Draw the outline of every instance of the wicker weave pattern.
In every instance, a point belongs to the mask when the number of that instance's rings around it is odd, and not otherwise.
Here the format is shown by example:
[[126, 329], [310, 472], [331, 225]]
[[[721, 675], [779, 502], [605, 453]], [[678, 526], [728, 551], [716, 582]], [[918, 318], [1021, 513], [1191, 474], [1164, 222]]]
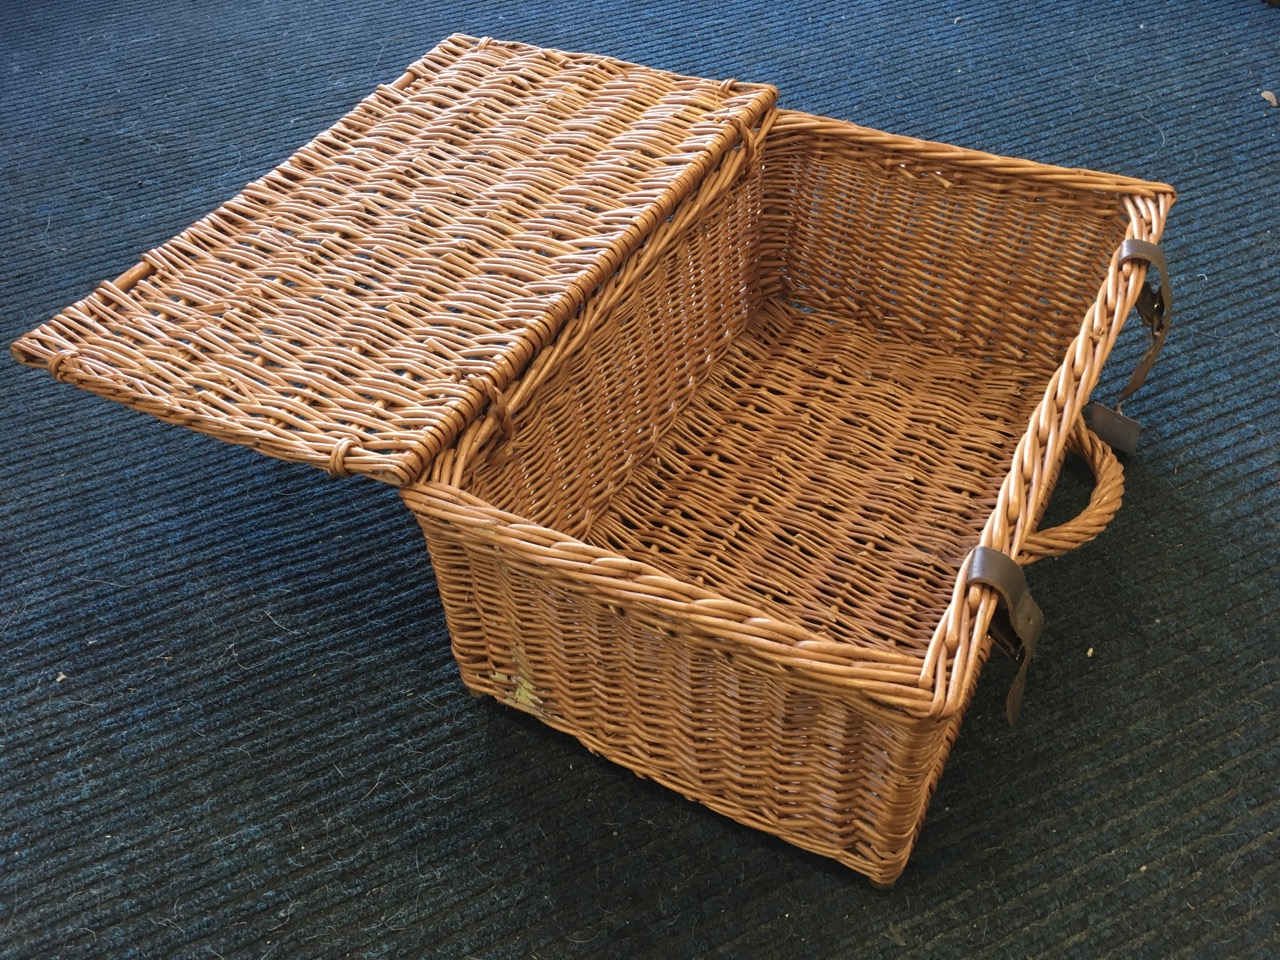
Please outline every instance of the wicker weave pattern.
[[[853, 867], [880, 882], [892, 882], [906, 863], [935, 784], [959, 728], [960, 714], [933, 721], [878, 706], [845, 678], [825, 676], [821, 668], [836, 659], [803, 651], [806, 632], [668, 576], [655, 568], [532, 525], [453, 489], [410, 488], [401, 491], [423, 526], [440, 580], [456, 657], [469, 688], [489, 694], [579, 738], [587, 747], [728, 816]], [[911, 673], [885, 657], [846, 654], [838, 662], [867, 687], [910, 683]]]
[[[640, 253], [623, 267], [596, 297], [583, 318], [565, 331], [565, 338], [543, 353], [501, 407], [505, 426], [492, 414], [436, 461], [434, 473], [509, 511], [575, 536], [588, 537], [595, 518], [609, 513], [614, 495], [643, 463], [762, 302], [758, 289], [761, 189], [759, 163], [753, 171], [737, 178], [732, 191], [720, 190], [714, 177], [688, 201], [680, 217], [663, 226]], [[459, 473], [470, 447], [486, 446], [485, 469]], [[700, 201], [708, 195], [716, 198], [709, 209]]]
[[[1158, 242], [1174, 192], [1164, 185], [974, 153], [773, 109], [773, 89], [684, 78], [599, 58], [455, 36], [244, 193], [15, 345], [18, 359], [168, 420], [342, 475], [355, 471], [396, 484], [427, 537], [464, 682], [574, 734], [590, 747], [715, 809], [891, 884], [904, 867], [990, 646], [994, 590], [966, 584], [966, 556], [980, 543], [1026, 563], [1077, 547], [1099, 533], [1118, 507], [1124, 478], [1112, 452], [1081, 425], [1080, 413], [1139, 293], [1146, 269], [1115, 256], [1126, 237]], [[1085, 455], [1099, 481], [1089, 508], [1068, 525], [1038, 529], [1067, 448]]]
[[410, 481], [552, 339], [564, 322], [763, 116], [776, 95], [771, 88], [684, 78], [604, 58], [454, 36], [409, 70], [395, 85], [382, 87], [339, 123], [228, 203], [16, 345], [19, 360], [48, 365], [55, 375], [169, 420], [287, 459], [309, 462], [341, 476], [354, 471], [398, 484]]
[[[1173, 193], [1159, 185], [987, 156], [784, 112], [768, 132], [760, 208], [742, 187], [745, 210], [722, 198], [696, 218], [662, 258], [623, 280], [621, 297], [574, 320], [555, 364], [536, 364], [511, 392], [506, 428], [478, 421], [437, 464], [433, 480], [401, 490], [427, 536], [466, 683], [575, 734], [592, 748], [736, 818], [892, 883], [905, 863], [990, 644], [991, 590], [962, 590], [964, 557], [979, 541], [1029, 561], [1082, 544], [1099, 532], [1118, 506], [1122, 476], [1113, 456], [1079, 424], [1080, 410], [1138, 292], [1141, 270], [1115, 267], [1114, 252], [1127, 235], [1157, 239]], [[1099, 472], [1100, 486], [1086, 515], [1061, 529], [1040, 532], [1036, 525], [1069, 444]]]

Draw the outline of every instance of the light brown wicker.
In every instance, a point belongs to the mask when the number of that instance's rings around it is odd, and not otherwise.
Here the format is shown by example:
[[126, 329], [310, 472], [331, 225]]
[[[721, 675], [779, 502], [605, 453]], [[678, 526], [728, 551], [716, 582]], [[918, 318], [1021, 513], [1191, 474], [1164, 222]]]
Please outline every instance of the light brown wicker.
[[311, 463], [338, 475], [363, 474], [398, 485], [409, 482], [520, 372], [586, 299], [694, 190], [726, 189], [763, 135], [759, 125], [777, 98], [772, 87], [680, 77], [608, 58], [453, 36], [276, 169], [109, 283], [14, 344], [17, 360], [47, 365], [55, 376], [167, 420], [289, 460]]
[[[1123, 475], [1111, 450], [1084, 427], [1080, 414], [1145, 279], [1146, 267], [1119, 254], [1124, 240], [1158, 241], [1174, 192], [1164, 185], [986, 155], [772, 108], [772, 89], [681, 78], [609, 61], [455, 37], [278, 171], [14, 347], [19, 358], [162, 417], [291, 459], [395, 482], [425, 531], [464, 682], [578, 737], [590, 748], [721, 812], [891, 884], [904, 867], [989, 647], [999, 591], [969, 576], [979, 546], [1026, 564], [1091, 540], [1118, 509]], [[1083, 455], [1099, 478], [1090, 506], [1075, 521], [1049, 531], [1037, 527], [1068, 447]]]

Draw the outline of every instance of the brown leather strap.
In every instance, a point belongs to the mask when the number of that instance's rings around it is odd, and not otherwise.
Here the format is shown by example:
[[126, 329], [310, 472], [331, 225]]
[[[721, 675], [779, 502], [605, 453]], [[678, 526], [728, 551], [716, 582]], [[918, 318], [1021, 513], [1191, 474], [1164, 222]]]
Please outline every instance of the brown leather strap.
[[1152, 342], [1133, 373], [1128, 384], [1119, 394], [1115, 408], [1116, 412], [1120, 412], [1122, 402], [1142, 386], [1161, 351], [1170, 326], [1172, 311], [1172, 288], [1166, 258], [1158, 245], [1146, 240], [1128, 239], [1122, 244], [1119, 257], [1121, 264], [1134, 260], [1145, 260], [1161, 274], [1161, 283], [1158, 290], [1153, 289], [1148, 274], [1136, 304], [1139, 315], [1150, 329]]
[[1016, 722], [1025, 686], [1027, 669], [1044, 625], [1043, 613], [1032, 597], [1021, 566], [1007, 555], [995, 549], [979, 546], [971, 552], [967, 580], [968, 584], [980, 584], [994, 588], [999, 596], [999, 607], [990, 627], [990, 635], [994, 643], [1020, 666], [1006, 701], [1006, 716], [1011, 725]]
[[1119, 262], [1123, 264], [1133, 260], [1145, 260], [1162, 275], [1159, 290], [1152, 287], [1149, 271], [1136, 302], [1138, 314], [1151, 331], [1151, 344], [1133, 372], [1127, 385], [1119, 394], [1113, 410], [1097, 402], [1091, 405], [1087, 415], [1089, 427], [1113, 449], [1130, 455], [1136, 451], [1141, 425], [1138, 421], [1123, 415], [1122, 403], [1142, 386], [1161, 352], [1170, 325], [1172, 310], [1172, 286], [1164, 253], [1156, 244], [1146, 240], [1127, 239], [1119, 250]]

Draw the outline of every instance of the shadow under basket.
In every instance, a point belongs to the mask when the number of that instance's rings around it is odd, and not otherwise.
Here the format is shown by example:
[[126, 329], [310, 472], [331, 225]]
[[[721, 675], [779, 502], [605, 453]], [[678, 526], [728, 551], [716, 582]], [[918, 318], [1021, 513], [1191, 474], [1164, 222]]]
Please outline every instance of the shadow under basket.
[[[781, 111], [752, 170], [646, 264], [607, 283], [520, 380], [437, 461], [429, 477], [401, 490], [426, 535], [464, 682], [577, 737], [591, 749], [720, 812], [850, 866], [886, 886], [902, 872], [989, 648], [998, 592], [969, 578], [973, 548], [993, 548], [1023, 564], [1080, 545], [1098, 534], [1119, 506], [1123, 475], [1113, 453], [1080, 422], [1081, 409], [1141, 284], [1143, 270], [1116, 255], [1125, 239], [1157, 240], [1173, 194], [1159, 185], [978, 154]], [[1089, 508], [1068, 525], [1036, 529], [1068, 447], [1085, 456], [1098, 480]]]

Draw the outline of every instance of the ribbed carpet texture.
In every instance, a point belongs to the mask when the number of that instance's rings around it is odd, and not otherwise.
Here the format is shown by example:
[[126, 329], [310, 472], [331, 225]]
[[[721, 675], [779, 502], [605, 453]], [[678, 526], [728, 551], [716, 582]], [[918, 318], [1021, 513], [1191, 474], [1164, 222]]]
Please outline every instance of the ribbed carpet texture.
[[[1125, 508], [1096, 544], [1028, 570], [1048, 623], [1016, 728], [1002, 716], [1012, 664], [989, 663], [909, 867], [892, 890], [728, 820], [592, 755], [574, 741], [460, 686], [421, 534], [390, 488], [267, 459], [107, 402], [0, 358], [0, 957], [219, 958], [1268, 957], [1280, 955], [1280, 550], [1280, 190], [1280, 110], [1262, 94], [1280, 90], [1280, 11], [1259, 0], [785, 2], [462, 0], [193, 3], [74, 1], [0, 4], [0, 337], [6, 345], [238, 192], [454, 31], [612, 56], [690, 74], [774, 83], [784, 106], [988, 151], [1171, 182], [1180, 192], [1165, 237], [1176, 295], [1173, 333], [1148, 386], [1125, 409], [1147, 422], [1142, 450], [1128, 460]], [[1115, 393], [1145, 344], [1135, 322], [1119, 347], [1099, 393]], [[1064, 513], [1087, 487], [1074, 466], [1063, 477]]]

